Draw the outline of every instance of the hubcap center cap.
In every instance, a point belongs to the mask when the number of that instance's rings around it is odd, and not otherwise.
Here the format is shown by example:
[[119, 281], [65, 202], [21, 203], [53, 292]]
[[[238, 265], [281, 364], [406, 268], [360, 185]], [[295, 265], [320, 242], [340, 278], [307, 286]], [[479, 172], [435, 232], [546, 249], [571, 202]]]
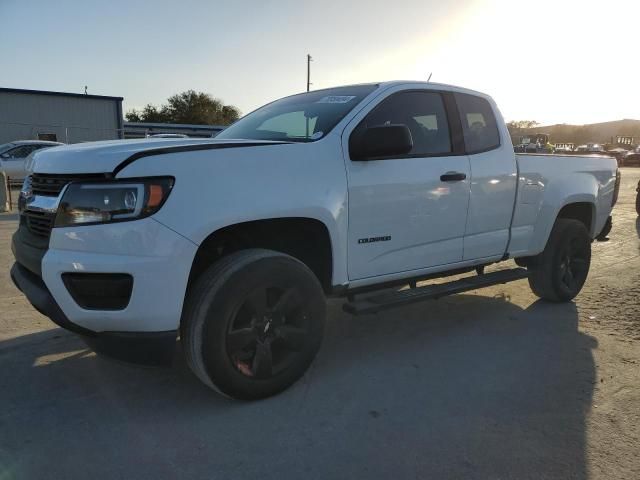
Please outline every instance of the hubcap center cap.
[[260, 324], [256, 325], [259, 337], [263, 341], [267, 340], [275, 335], [275, 330], [274, 319], [269, 315], [264, 315]]
[[265, 322], [263, 332], [264, 334], [268, 334], [271, 328], [272, 322], [272, 320], [270, 319], [265, 319]]

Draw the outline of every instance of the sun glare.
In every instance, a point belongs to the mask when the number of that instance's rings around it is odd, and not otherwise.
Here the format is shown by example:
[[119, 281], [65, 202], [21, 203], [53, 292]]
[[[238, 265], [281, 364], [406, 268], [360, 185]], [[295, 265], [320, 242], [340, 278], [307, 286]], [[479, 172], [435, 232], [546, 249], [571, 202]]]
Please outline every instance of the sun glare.
[[531, 119], [545, 124], [558, 123], [580, 124], [628, 118], [640, 118], [640, 96], [636, 84], [638, 66], [636, 33], [640, 10], [640, 2], [613, 1], [527, 1], [487, 0], [471, 2], [435, 30], [418, 34], [409, 45], [384, 51], [375, 57], [354, 66], [351, 70], [335, 72], [328, 84], [404, 78], [424, 80], [433, 72], [432, 81], [456, 84], [482, 91], [493, 96], [501, 107], [506, 120]]

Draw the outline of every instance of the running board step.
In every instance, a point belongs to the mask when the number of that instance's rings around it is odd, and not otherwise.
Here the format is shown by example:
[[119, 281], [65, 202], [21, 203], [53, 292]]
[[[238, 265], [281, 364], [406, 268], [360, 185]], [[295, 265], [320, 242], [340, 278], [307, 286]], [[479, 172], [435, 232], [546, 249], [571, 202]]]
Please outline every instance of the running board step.
[[435, 299], [446, 296], [476, 289], [510, 282], [523, 279], [528, 277], [528, 271], [524, 268], [507, 269], [465, 278], [442, 284], [437, 284], [368, 296], [361, 299], [355, 299], [344, 304], [343, 311], [355, 315], [376, 313], [380, 311], [429, 299]]

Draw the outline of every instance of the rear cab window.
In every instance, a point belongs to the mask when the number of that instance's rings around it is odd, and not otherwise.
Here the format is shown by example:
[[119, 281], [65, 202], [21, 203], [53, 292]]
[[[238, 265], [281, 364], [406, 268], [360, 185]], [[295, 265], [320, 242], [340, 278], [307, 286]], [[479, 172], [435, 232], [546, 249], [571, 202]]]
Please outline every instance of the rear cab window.
[[500, 146], [500, 137], [496, 119], [492, 108], [490, 104], [486, 99], [472, 95], [459, 93], [455, 93], [455, 97], [461, 120], [464, 140], [467, 154], [470, 154], [483, 152], [495, 149]]

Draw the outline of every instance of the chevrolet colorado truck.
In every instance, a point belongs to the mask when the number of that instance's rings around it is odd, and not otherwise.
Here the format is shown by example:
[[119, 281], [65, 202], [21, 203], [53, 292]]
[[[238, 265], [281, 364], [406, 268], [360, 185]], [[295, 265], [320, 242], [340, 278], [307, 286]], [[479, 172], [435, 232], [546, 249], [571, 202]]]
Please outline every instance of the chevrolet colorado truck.
[[[284, 390], [302, 376], [320, 348], [326, 314], [326, 297], [344, 297], [346, 312], [364, 314], [423, 300], [526, 278], [537, 297], [554, 302], [568, 302], [580, 292], [589, 271], [592, 241], [605, 229], [617, 196], [619, 177], [615, 160], [604, 156], [515, 155], [507, 129], [494, 101], [482, 93], [442, 84], [399, 81], [319, 90], [279, 99], [245, 116], [213, 139], [151, 139], [89, 143], [51, 148], [36, 155], [32, 174], [25, 180], [19, 200], [20, 222], [11, 244], [16, 261], [11, 278], [36, 309], [60, 326], [82, 335], [95, 350], [132, 361], [170, 360], [178, 337], [190, 368], [207, 386], [238, 400], [263, 398]], [[518, 266], [484, 273], [484, 266], [514, 258]], [[415, 285], [417, 281], [455, 275], [445, 283]]]

